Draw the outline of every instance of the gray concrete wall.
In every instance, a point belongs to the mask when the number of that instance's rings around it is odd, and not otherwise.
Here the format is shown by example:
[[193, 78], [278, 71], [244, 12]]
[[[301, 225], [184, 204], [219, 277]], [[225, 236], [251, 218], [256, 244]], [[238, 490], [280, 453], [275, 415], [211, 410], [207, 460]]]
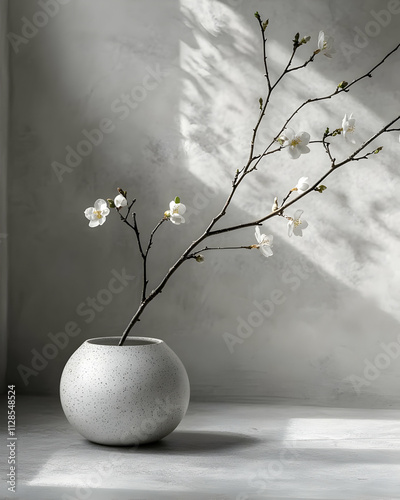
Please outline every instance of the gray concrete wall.
[[0, 3], [0, 392], [4, 390], [7, 356], [7, 200], [7, 146], [8, 124], [8, 43], [6, 38], [7, 28], [7, 0], [1, 0]]
[[[82, 212], [98, 198], [112, 197], [120, 185], [137, 199], [138, 218], [144, 236], [154, 226], [174, 196], [179, 195], [191, 210], [185, 226], [163, 225], [151, 254], [152, 287], [156, 284], [179, 254], [206, 225], [227, 196], [233, 171], [244, 163], [257, 114], [258, 98], [264, 94], [264, 80], [255, 10], [271, 20], [269, 58], [272, 78], [276, 77], [289, 56], [294, 33], [310, 34], [313, 40], [300, 52], [299, 64], [313, 52], [320, 28], [336, 38], [337, 54], [331, 61], [321, 55], [304, 71], [290, 74], [277, 92], [257, 145], [258, 151], [274, 135], [285, 117], [304, 99], [332, 91], [341, 80], [351, 81], [378, 62], [398, 41], [400, 14], [380, 12], [397, 9], [395, 2], [367, 1], [286, 1], [102, 0], [68, 1], [44, 17], [36, 1], [16, 0], [12, 1], [9, 31], [25, 38], [14, 38], [11, 59], [12, 102], [11, 106], [10, 217], [10, 314], [9, 379], [18, 381], [23, 392], [56, 393], [61, 369], [70, 355], [86, 338], [121, 334], [139, 298], [140, 263], [132, 234], [112, 215], [102, 228], [89, 229]], [[317, 193], [300, 202], [310, 225], [303, 238], [288, 238], [285, 220], [275, 220], [265, 227], [275, 238], [274, 257], [266, 260], [257, 252], [208, 253], [204, 265], [189, 261], [174, 277], [141, 322], [135, 334], [164, 338], [188, 368], [194, 397], [239, 400], [260, 400], [284, 397], [323, 403], [379, 405], [399, 402], [400, 362], [395, 354], [399, 345], [400, 248], [397, 220], [399, 134], [387, 134], [377, 145], [384, 145], [384, 153], [334, 173], [323, 196]], [[318, 138], [326, 127], [340, 127], [344, 112], [356, 114], [358, 139], [363, 141], [394, 115], [399, 102], [397, 54], [380, 71], [340, 98], [309, 107], [292, 124]], [[232, 223], [260, 216], [270, 209], [274, 195], [281, 198], [303, 175], [315, 179], [328, 167], [324, 153], [316, 143], [309, 154], [294, 162], [283, 152], [270, 158], [238, 193], [226, 221]], [[98, 128], [103, 119], [112, 119], [114, 129], [66, 172], [56, 174], [53, 163], [66, 164], [68, 151], [75, 150], [87, 132]], [[110, 278], [124, 270], [134, 278], [104, 306], [89, 306], [90, 297], [106, 301]], [[253, 244], [253, 229], [214, 240], [219, 244]], [[352, 149], [337, 136], [333, 153], [340, 159]], [[226, 340], [234, 335], [241, 340], [230, 349]], [[126, 94], [133, 96], [130, 108], [122, 103]], [[16, 368], [24, 365], [26, 386]], [[282, 303], [272, 304], [278, 295]]]

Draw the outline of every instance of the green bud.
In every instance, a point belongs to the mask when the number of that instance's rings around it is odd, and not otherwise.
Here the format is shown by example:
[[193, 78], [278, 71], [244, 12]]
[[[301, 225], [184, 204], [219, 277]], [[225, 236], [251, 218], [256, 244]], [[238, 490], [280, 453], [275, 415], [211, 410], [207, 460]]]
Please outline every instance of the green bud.
[[299, 44], [301, 45], [305, 44], [311, 40], [311, 36], [308, 36], [304, 37], [301, 39]]
[[327, 189], [327, 187], [323, 185], [321, 185], [316, 188], [314, 189], [317, 191], [321, 193], [325, 190]]
[[269, 23], [269, 20], [268, 19], [262, 23], [263, 32], [264, 31], [265, 31]]
[[297, 47], [299, 44], [299, 38], [300, 34], [298, 33], [296, 33], [295, 38], [294, 36], [293, 43], [294, 47]]
[[326, 137], [329, 133], [329, 127], [327, 127], [324, 133], [324, 137]]
[[378, 147], [373, 153], [373, 154], [377, 154], [384, 148], [382, 146], [380, 147]]
[[348, 86], [348, 82], [344, 81], [343, 81], [336, 87], [339, 88], [343, 89]]
[[205, 259], [203, 255], [202, 254], [198, 254], [195, 258], [195, 260], [199, 263], [203, 263]]
[[257, 10], [254, 14], [254, 16], [255, 16], [257, 20], [261, 21], [261, 18]]
[[113, 200], [111, 199], [107, 199], [108, 205], [109, 203], [110, 208], [115, 208], [115, 205]]
[[180, 198], [178, 196], [174, 198], [176, 199], [173, 201], [177, 204], [181, 203], [180, 202]]
[[261, 97], [259, 98], [260, 110], [262, 110], [263, 104], [263, 100]]

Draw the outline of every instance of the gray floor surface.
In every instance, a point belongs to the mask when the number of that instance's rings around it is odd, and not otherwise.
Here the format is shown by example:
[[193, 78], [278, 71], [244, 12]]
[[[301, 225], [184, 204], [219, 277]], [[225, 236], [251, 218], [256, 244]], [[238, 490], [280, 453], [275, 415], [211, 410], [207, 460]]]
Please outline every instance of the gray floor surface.
[[[73, 430], [66, 420], [57, 398], [20, 397], [17, 402], [17, 494], [8, 492], [5, 480], [8, 464], [2, 459], [1, 499], [42, 500], [154, 500], [158, 499], [219, 500], [295, 499], [300, 500], [373, 500], [400, 499], [400, 409], [353, 409], [294, 406], [288, 402], [274, 404], [191, 403], [187, 415], [175, 432], [158, 443], [137, 448], [105, 447], [88, 442]], [[7, 437], [4, 431], [2, 437], [4, 459]]]

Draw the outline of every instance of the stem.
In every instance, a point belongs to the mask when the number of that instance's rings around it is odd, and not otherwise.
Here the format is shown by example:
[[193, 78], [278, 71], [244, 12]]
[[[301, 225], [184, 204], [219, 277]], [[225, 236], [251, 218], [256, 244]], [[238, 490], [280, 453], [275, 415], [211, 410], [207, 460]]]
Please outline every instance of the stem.
[[269, 74], [267, 61], [266, 48], [266, 44], [267, 40], [265, 36], [265, 30], [262, 25], [262, 21], [260, 17], [257, 18], [260, 26], [260, 31], [262, 36], [263, 44], [262, 43], [263, 51], [263, 59], [265, 72], [265, 76], [267, 80], [268, 90], [270, 94], [271, 88], [272, 90]]
[[259, 247], [256, 245], [249, 245], [247, 246], [227, 246], [221, 247], [223, 246], [213, 247], [209, 247], [207, 246], [199, 250], [197, 250], [188, 256], [187, 258], [195, 258], [195, 257], [203, 252], [213, 250], [230, 250], [245, 249], [249, 249], [249, 250]]
[[132, 207], [136, 200], [133, 200], [128, 207], [127, 213], [124, 217], [120, 212], [120, 209], [116, 208], [116, 209], [120, 216], [121, 220], [133, 230], [135, 234], [137, 241], [139, 252], [142, 258], [143, 274], [143, 278], [142, 293], [141, 302], [144, 302], [146, 299], [146, 294], [148, 282], [147, 275], [147, 260], [150, 249], [152, 245], [154, 235], [158, 229], [161, 225], [166, 219], [164, 218], [160, 220], [152, 231], [150, 235], [149, 241], [146, 250], [143, 250], [140, 234], [137, 221], [136, 213], [133, 213], [133, 225], [127, 220], [129, 216]]

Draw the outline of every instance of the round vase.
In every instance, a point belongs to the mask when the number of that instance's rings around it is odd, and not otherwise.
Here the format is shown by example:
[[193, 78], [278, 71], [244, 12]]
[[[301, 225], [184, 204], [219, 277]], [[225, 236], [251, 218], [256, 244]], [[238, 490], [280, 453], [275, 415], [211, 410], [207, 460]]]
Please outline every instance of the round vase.
[[63, 371], [60, 384], [60, 397], [63, 410], [68, 420], [77, 431], [90, 441], [104, 445], [125, 446], [133, 446], [158, 441], [173, 431], [183, 419], [188, 406], [190, 395], [190, 387], [186, 370], [177, 355], [162, 340], [143, 337], [128, 337], [123, 346], [118, 346], [119, 337], [92, 338], [84, 342], [70, 358]]

